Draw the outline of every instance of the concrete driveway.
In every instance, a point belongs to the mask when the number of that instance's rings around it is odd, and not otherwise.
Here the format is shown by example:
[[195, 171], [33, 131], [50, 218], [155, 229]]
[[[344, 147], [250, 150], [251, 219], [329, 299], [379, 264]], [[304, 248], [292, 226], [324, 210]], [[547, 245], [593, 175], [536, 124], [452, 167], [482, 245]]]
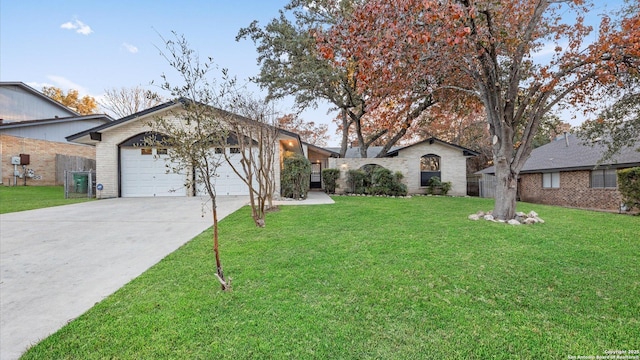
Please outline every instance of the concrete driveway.
[[[16, 359], [29, 347], [57, 330], [121, 287], [210, 226], [213, 222], [210, 210], [203, 210], [204, 201], [199, 198], [118, 198], [36, 210], [0, 215], [0, 360]], [[247, 204], [248, 197], [218, 197], [218, 209], [220, 219]]]

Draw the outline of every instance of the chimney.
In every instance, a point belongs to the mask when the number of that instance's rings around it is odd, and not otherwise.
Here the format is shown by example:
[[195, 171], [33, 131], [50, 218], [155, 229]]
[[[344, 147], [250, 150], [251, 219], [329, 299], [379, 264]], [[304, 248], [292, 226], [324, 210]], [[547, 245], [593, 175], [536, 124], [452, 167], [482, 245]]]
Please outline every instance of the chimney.
[[565, 130], [564, 135], [565, 143], [566, 147], [569, 147], [569, 145], [568, 132], [566, 131]]

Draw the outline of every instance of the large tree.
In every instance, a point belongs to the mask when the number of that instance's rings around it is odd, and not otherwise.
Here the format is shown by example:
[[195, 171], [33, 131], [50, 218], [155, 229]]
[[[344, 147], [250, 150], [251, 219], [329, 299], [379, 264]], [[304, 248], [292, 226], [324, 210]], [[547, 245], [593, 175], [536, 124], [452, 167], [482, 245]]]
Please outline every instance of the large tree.
[[[517, 178], [531, 152], [541, 120], [558, 106], [582, 104], [587, 106], [597, 99], [603, 84], [615, 84], [620, 74], [638, 71], [640, 28], [637, 23], [639, 5], [621, 22], [624, 26], [616, 27], [605, 17], [595, 38], [587, 37], [593, 30], [583, 22], [590, 7], [581, 1], [521, 0], [494, 1], [490, 0], [398, 0], [391, 2], [384, 0], [371, 0], [355, 12], [351, 20], [334, 33], [335, 41], [355, 56], [366, 56], [369, 60], [360, 66], [371, 69], [360, 73], [360, 83], [374, 83], [380, 87], [412, 86], [422, 81], [421, 73], [445, 76], [441, 88], [456, 89], [458, 93], [476, 97], [483, 103], [490, 132], [497, 183], [494, 216], [499, 219], [512, 219], [515, 214]], [[544, 57], [541, 51], [550, 45], [551, 55]]]
[[83, 115], [95, 114], [98, 108], [98, 104], [94, 98], [88, 95], [81, 97], [80, 98], [78, 90], [73, 89], [69, 89], [66, 94], [59, 88], [51, 86], [52, 87], [43, 87], [42, 92], [45, 95], [54, 100], [59, 102], [77, 112]]
[[[339, 124], [342, 134], [341, 153], [344, 157], [351, 133], [357, 139], [361, 157], [367, 157], [367, 147], [380, 142], [384, 145], [383, 154], [406, 134], [408, 128], [414, 125], [421, 111], [432, 105], [435, 101], [430, 92], [431, 88], [428, 81], [410, 88], [399, 87], [389, 91], [380, 92], [367, 83], [359, 84], [361, 71], [360, 64], [368, 60], [363, 56], [348, 56], [329, 31], [350, 18], [352, 14], [366, 2], [359, 0], [292, 0], [280, 13], [279, 17], [272, 20], [262, 29], [255, 20], [249, 27], [240, 30], [238, 39], [248, 37], [256, 43], [261, 71], [255, 80], [262, 86], [268, 89], [270, 98], [281, 98], [293, 95], [301, 108], [315, 105], [319, 98], [327, 101], [340, 111]], [[340, 63], [330, 60], [340, 58]]]
[[[618, 83], [606, 87], [605, 92], [608, 97], [613, 100], [604, 110], [599, 113], [596, 119], [591, 119], [583, 123], [578, 132], [579, 137], [591, 144], [602, 143], [608, 148], [601, 161], [612, 160], [622, 149], [635, 146], [637, 151], [640, 151], [640, 70], [636, 68], [635, 72], [624, 73], [617, 77]], [[629, 37], [636, 36], [640, 27], [640, 17], [632, 15], [638, 12], [638, 2], [627, 1], [625, 6], [620, 11], [621, 19], [617, 25], [621, 28], [623, 33]], [[627, 47], [628, 40], [623, 36], [613, 38], [612, 48]]]
[[160, 104], [165, 101], [161, 96], [154, 92], [143, 88], [139, 86], [129, 88], [123, 87], [106, 89], [102, 100], [99, 101], [100, 106], [109, 113], [113, 115], [117, 118], [121, 118], [155, 106]]

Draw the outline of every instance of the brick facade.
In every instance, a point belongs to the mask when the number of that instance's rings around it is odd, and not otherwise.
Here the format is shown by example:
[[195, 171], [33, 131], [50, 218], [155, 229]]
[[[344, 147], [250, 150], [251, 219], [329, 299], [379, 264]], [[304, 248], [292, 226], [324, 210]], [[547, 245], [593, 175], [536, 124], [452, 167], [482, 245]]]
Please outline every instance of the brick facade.
[[[119, 126], [112, 127], [107, 130], [102, 132], [102, 140], [96, 144], [96, 160], [97, 164], [96, 177], [96, 182], [103, 185], [103, 189], [101, 192], [101, 198], [111, 198], [120, 196], [119, 181], [120, 174], [119, 165], [119, 145], [134, 136], [151, 131], [150, 122], [154, 116], [165, 116], [170, 121], [177, 123], [182, 121], [167, 110], [164, 114], [160, 113], [149, 114], [123, 124]], [[275, 166], [274, 171], [274, 177], [276, 185], [276, 189], [274, 197], [278, 198], [280, 194], [280, 166]], [[278, 143], [274, 145], [280, 156], [280, 163], [282, 163], [282, 155], [287, 148], [286, 144], [291, 140], [284, 141], [280, 137]], [[187, 196], [191, 196], [192, 192], [187, 190]]]
[[[14, 180], [14, 167], [11, 163], [11, 157], [21, 154], [30, 154], [30, 163], [26, 169], [32, 169], [35, 175], [41, 177], [39, 180], [27, 178], [27, 185], [63, 185], [56, 182], [56, 154], [71, 156], [77, 156], [91, 159], [95, 159], [96, 151], [94, 147], [86, 145], [79, 145], [18, 137], [0, 134], [1, 179], [3, 185], [12, 185]], [[24, 179], [18, 179], [18, 185], [24, 184]], [[21, 174], [23, 169], [18, 165]]]
[[622, 196], [617, 189], [609, 188], [590, 188], [590, 171], [586, 170], [582, 171], [572, 171], [560, 172], [560, 177], [559, 188], [542, 188], [542, 173], [521, 174], [519, 186], [520, 198], [522, 201], [527, 202], [551, 205], [587, 209], [614, 211], [618, 211], [620, 206], [623, 201]]
[[340, 170], [340, 177], [337, 182], [339, 186], [335, 192], [344, 193], [348, 188], [346, 182], [348, 171], [358, 169], [367, 164], [376, 164], [385, 167], [393, 172], [400, 171], [404, 176], [403, 181], [407, 186], [408, 194], [424, 194], [427, 188], [420, 185], [420, 161], [422, 156], [429, 154], [434, 154], [441, 157], [440, 169], [442, 182], [448, 181], [452, 183], [452, 188], [448, 194], [456, 196], [465, 196], [467, 191], [466, 160], [462, 150], [436, 142], [432, 144], [425, 142], [399, 150], [397, 157], [381, 158], [329, 158], [329, 168], [335, 168]]

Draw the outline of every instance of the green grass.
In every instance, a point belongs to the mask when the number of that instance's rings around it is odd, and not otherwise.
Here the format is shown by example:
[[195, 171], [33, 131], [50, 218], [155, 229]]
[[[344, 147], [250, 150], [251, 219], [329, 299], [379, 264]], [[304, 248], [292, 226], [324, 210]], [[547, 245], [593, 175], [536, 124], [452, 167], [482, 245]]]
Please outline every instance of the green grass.
[[0, 214], [50, 207], [88, 201], [93, 199], [84, 198], [64, 199], [64, 186], [18, 186], [14, 187], [0, 186]]
[[206, 231], [123, 288], [27, 352], [24, 359], [468, 359], [507, 358], [538, 359], [604, 355], [606, 350], [636, 350], [640, 345], [640, 218], [528, 204], [519, 204], [522, 211], [536, 210], [547, 223], [517, 227], [483, 221], [468, 221], [466, 215], [491, 208], [492, 203], [481, 199], [433, 197], [404, 199], [337, 197], [335, 205], [281, 207], [281, 211], [268, 214], [266, 230], [253, 227], [247, 207], [221, 221], [221, 255], [226, 274], [233, 278], [233, 292], [223, 293], [215, 281], [210, 231]]

